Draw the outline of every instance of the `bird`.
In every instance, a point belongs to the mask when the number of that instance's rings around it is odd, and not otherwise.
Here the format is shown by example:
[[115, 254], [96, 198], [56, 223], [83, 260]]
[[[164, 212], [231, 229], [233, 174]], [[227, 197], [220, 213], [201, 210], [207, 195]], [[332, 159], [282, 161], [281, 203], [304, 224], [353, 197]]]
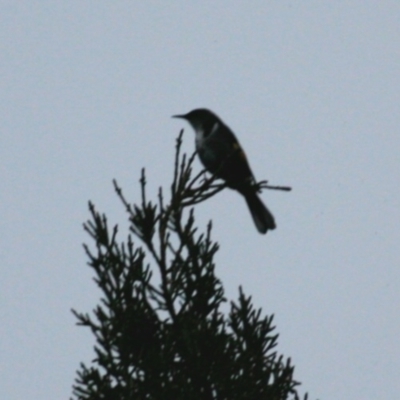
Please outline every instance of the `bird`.
[[244, 197], [258, 232], [264, 234], [276, 228], [275, 220], [272, 214], [261, 200], [254, 185], [255, 179], [244, 151], [232, 130], [211, 110], [203, 108], [197, 108], [185, 114], [171, 116], [186, 120], [191, 126], [195, 132], [195, 146], [199, 157], [206, 170], [215, 176], [225, 181], [228, 187], [237, 191]]

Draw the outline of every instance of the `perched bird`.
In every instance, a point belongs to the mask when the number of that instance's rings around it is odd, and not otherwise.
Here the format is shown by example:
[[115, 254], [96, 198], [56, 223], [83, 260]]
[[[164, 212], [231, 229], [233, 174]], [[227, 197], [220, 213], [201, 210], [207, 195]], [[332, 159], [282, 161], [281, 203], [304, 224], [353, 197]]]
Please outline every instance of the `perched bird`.
[[265, 234], [269, 230], [275, 229], [276, 225], [273, 216], [260, 199], [253, 185], [255, 180], [244, 152], [234, 134], [231, 130], [218, 116], [208, 109], [195, 109], [186, 114], [172, 116], [175, 118], [182, 118], [189, 122], [195, 132], [195, 137], [196, 149], [200, 159], [206, 169], [219, 178], [223, 179], [229, 187], [236, 190], [244, 196], [255, 224], [260, 233]]

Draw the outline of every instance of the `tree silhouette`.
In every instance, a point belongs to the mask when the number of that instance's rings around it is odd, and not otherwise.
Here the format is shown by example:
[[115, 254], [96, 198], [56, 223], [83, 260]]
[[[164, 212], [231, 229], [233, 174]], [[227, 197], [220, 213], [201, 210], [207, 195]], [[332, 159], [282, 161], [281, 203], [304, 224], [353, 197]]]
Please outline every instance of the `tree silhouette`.
[[[219, 245], [211, 239], [211, 221], [205, 232], [200, 233], [195, 224], [194, 205], [205, 200], [225, 188], [225, 184], [201, 172], [192, 178], [192, 165], [195, 154], [190, 157], [181, 154], [182, 131], [177, 140], [174, 172], [169, 201], [165, 201], [164, 192], [160, 187], [157, 202], [149, 201], [146, 196], [146, 182], [144, 169], [141, 178], [141, 204], [130, 205], [116, 181], [114, 187], [129, 216], [130, 232], [125, 243], [117, 242], [118, 225], [110, 229], [106, 216], [101, 214], [89, 203], [91, 218], [83, 227], [95, 242], [95, 248], [84, 247], [95, 274], [95, 280], [102, 293], [100, 304], [96, 306], [91, 315], [73, 310], [79, 325], [89, 327], [95, 338], [95, 357], [90, 367], [81, 363], [73, 389], [74, 399], [84, 400], [177, 399], [230, 399], [262, 399], [275, 400], [300, 398], [297, 389], [299, 383], [293, 379], [294, 366], [275, 350], [278, 336], [272, 323], [273, 316], [263, 317], [240, 287], [238, 300], [230, 303], [230, 311], [225, 315], [221, 309], [226, 301], [222, 284], [215, 274], [214, 256]], [[255, 185], [258, 190], [270, 187], [265, 181]]]

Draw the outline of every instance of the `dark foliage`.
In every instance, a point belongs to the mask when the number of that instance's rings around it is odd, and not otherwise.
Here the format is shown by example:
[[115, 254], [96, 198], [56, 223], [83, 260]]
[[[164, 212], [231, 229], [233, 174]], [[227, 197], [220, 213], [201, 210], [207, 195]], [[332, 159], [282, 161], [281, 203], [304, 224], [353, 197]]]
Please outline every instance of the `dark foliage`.
[[[180, 154], [182, 132], [178, 139], [170, 201], [165, 204], [163, 192], [160, 188], [157, 205], [146, 199], [145, 174], [142, 170], [141, 187], [142, 197], [140, 205], [130, 205], [114, 180], [114, 187], [128, 213], [131, 233], [124, 244], [117, 241], [117, 227], [109, 228], [106, 217], [97, 212], [93, 205], [89, 204], [91, 219], [83, 226], [95, 243], [94, 251], [84, 246], [95, 275], [95, 280], [102, 292], [101, 302], [90, 315], [73, 310], [79, 325], [89, 327], [95, 337], [95, 357], [90, 367], [81, 363], [73, 389], [74, 399], [87, 400], [180, 399], [184, 400], [209, 399], [267, 399], [271, 400], [298, 399], [297, 387], [299, 383], [293, 380], [293, 365], [276, 353], [277, 338], [272, 321], [273, 317], [263, 317], [240, 288], [238, 302], [231, 302], [229, 314], [225, 315], [221, 309], [225, 299], [221, 281], [215, 275], [214, 257], [219, 245], [211, 240], [211, 222], [205, 233], [199, 233], [195, 225], [193, 205], [210, 197], [226, 186], [208, 177], [203, 172], [191, 179], [194, 155], [189, 158]], [[269, 187], [262, 181], [257, 188]]]

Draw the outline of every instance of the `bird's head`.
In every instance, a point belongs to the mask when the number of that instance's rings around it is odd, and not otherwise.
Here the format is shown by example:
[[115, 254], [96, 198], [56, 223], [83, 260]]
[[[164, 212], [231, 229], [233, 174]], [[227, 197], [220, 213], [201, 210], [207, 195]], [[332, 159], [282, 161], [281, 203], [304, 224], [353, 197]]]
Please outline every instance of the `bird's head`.
[[200, 109], [195, 109], [186, 114], [178, 115], [174, 115], [173, 118], [179, 118], [184, 119], [190, 123], [190, 124], [196, 132], [201, 131], [206, 131], [210, 129], [216, 122], [219, 122], [219, 118], [211, 111], [207, 109], [203, 108], [198, 108]]

